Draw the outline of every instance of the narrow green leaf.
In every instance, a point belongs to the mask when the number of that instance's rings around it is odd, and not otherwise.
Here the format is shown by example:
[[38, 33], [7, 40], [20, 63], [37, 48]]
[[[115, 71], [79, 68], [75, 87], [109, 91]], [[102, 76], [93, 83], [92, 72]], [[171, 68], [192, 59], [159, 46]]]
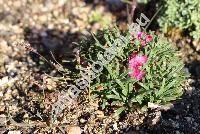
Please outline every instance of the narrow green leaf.
[[120, 71], [119, 62], [116, 58], [116, 75], [119, 76], [119, 69]]
[[144, 89], [148, 91], [149, 89], [149, 87], [148, 87], [144, 84], [140, 82], [137, 83], [144, 88]]
[[114, 99], [121, 100], [121, 98], [119, 96], [115, 95], [107, 95], [105, 96], [109, 99]]
[[118, 108], [115, 112], [114, 116], [118, 116], [126, 109], [123, 107], [119, 108]]
[[165, 88], [165, 78], [163, 78], [162, 85], [160, 89], [161, 90], [158, 90], [157, 94], [156, 92], [156, 97], [158, 97], [163, 93], [164, 93], [166, 89]]

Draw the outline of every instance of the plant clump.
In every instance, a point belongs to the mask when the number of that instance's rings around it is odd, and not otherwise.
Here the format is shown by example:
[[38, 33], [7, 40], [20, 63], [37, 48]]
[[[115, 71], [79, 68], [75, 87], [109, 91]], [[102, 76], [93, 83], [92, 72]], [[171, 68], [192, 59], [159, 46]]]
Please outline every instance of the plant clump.
[[87, 66], [89, 68], [91, 62], [98, 61], [104, 57], [104, 64], [95, 68], [101, 68], [101, 70], [91, 82], [90, 80], [90, 85], [89, 89], [94, 98], [100, 99], [102, 109], [110, 107], [116, 108], [116, 113], [119, 114], [124, 111], [128, 111], [132, 110], [136, 106], [143, 107], [148, 105], [148, 103], [153, 103], [161, 105], [167, 104], [179, 98], [183, 93], [182, 89], [182, 85], [186, 77], [186, 75], [183, 70], [184, 64], [177, 55], [178, 53], [172, 44], [166, 40], [163, 36], [154, 34], [154, 32], [145, 33], [141, 31], [134, 34], [132, 28], [125, 32], [126, 33], [122, 33], [116, 28], [112, 30], [105, 30], [101, 36], [97, 36], [93, 41], [84, 41], [81, 48], [80, 56], [82, 60]]

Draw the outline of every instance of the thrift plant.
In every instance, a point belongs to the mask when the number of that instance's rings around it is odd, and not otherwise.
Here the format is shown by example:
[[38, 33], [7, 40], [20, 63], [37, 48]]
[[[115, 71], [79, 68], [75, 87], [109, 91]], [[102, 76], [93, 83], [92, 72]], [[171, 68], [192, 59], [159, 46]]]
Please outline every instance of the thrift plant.
[[133, 107], [138, 106], [142, 107], [147, 105], [149, 102], [163, 105], [171, 102], [179, 98], [182, 94], [182, 85], [184, 81], [186, 76], [183, 70], [184, 65], [180, 58], [177, 55], [176, 47], [170, 43], [162, 36], [155, 35], [153, 32], [148, 33], [144, 32], [138, 32], [135, 36], [131, 27], [127, 32], [121, 33], [116, 27], [113, 31], [105, 30], [100, 36], [96, 36], [93, 41], [90, 37], [82, 43], [81, 52], [80, 50], [81, 64], [79, 65], [89, 68], [92, 61], [97, 61], [97, 57], [102, 57], [105, 50], [116, 45], [116, 39], [117, 41], [122, 34], [126, 39], [126, 41], [121, 41], [125, 47], [117, 47], [112, 51], [115, 51], [115, 55], [111, 61], [107, 64], [104, 64], [103, 69], [93, 81], [90, 81], [90, 92], [95, 98], [99, 98], [101, 102], [102, 109], [113, 106], [116, 110], [116, 113], [119, 114], [125, 110], [126, 111], [133, 110]]

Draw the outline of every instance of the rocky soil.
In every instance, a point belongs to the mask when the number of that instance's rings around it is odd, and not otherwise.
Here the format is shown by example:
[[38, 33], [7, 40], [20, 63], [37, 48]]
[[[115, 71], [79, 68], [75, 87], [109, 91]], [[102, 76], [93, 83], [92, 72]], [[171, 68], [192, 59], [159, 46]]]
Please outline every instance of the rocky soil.
[[[185, 92], [182, 98], [173, 104], [173, 108], [169, 110], [165, 111], [152, 110], [147, 113], [143, 113], [139, 110], [136, 110], [119, 119], [115, 118], [111, 113], [102, 111], [98, 107], [98, 102], [93, 102], [89, 101], [88, 92], [83, 92], [80, 98], [75, 101], [63, 110], [62, 114], [59, 119], [57, 124], [51, 124], [51, 106], [57, 99], [60, 91], [71, 81], [67, 76], [69, 72], [67, 71], [64, 75], [58, 71], [58, 67], [53, 63], [62, 62], [63, 59], [68, 60], [62, 65], [71, 70], [74, 66], [68, 61], [73, 61], [76, 53], [76, 45], [72, 42], [76, 42], [87, 34], [86, 30], [95, 32], [103, 27], [116, 21], [117, 16], [108, 11], [108, 7], [104, 3], [95, 5], [86, 3], [78, 0], [42, 0], [0, 0], [0, 133], [16, 134], [25, 133], [23, 134], [62, 133], [76, 134], [85, 133], [127, 133], [131, 134], [144, 133], [191, 134], [196, 133], [200, 133], [200, 109], [199, 105], [200, 95], [200, 60], [199, 43], [191, 41], [190, 39], [178, 40], [172, 40], [180, 48], [180, 55], [186, 64], [185, 68], [190, 75], [184, 88]], [[124, 28], [124, 22], [121, 22], [120, 27]]]

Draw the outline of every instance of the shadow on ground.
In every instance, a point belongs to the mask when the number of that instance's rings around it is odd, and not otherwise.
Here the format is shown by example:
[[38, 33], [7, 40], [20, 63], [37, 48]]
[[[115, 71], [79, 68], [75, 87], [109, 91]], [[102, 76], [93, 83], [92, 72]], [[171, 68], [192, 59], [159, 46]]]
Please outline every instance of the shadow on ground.
[[[13, 100], [9, 106], [11, 107], [17, 106], [19, 110], [18, 112], [14, 112], [10, 111], [10, 114], [13, 120], [17, 123], [22, 123], [24, 119], [24, 115], [28, 116], [31, 123], [37, 122], [44, 123], [48, 124], [50, 119], [51, 105], [58, 95], [58, 91], [54, 90], [58, 88], [56, 88], [51, 91], [49, 88], [43, 86], [44, 80], [42, 75], [47, 74], [50, 76], [61, 77], [62, 75], [52, 64], [47, 61], [57, 64], [58, 61], [64, 67], [70, 70], [74, 69], [75, 65], [72, 61], [75, 59], [76, 49], [77, 46], [73, 43], [79, 40], [82, 34], [78, 33], [63, 32], [55, 29], [48, 29], [44, 28], [38, 29], [34, 27], [29, 27], [24, 30], [24, 37], [26, 41], [30, 44], [30, 48], [34, 48], [37, 52], [37, 53], [29, 51], [28, 55], [25, 60], [23, 59], [19, 59], [20, 61], [23, 60], [27, 63], [33, 63], [34, 60], [34, 65], [28, 65], [28, 70], [30, 71], [26, 74], [27, 79], [24, 78], [22, 79], [23, 83], [18, 82], [14, 83], [13, 87], [19, 95], [17, 97], [13, 95], [11, 100]], [[42, 60], [40, 54], [48, 60], [46, 61]], [[36, 129], [34, 125], [29, 129]], [[63, 62], [63, 60], [68, 60], [68, 62]], [[29, 72], [32, 75], [28, 76]], [[62, 87], [58, 87], [59, 90]]]
[[[47, 60], [55, 63], [58, 62], [64, 66], [72, 69], [74, 66], [75, 65], [71, 64], [75, 57], [76, 52], [76, 48], [77, 46], [72, 42], [77, 42], [79, 39], [81, 34], [80, 33], [76, 33], [64, 32], [54, 29], [47, 29], [43, 28], [39, 29], [33, 27], [31, 28], [27, 28], [24, 30], [24, 34], [25, 40], [29, 42], [31, 46], [32, 47], [37, 50], [37, 52], [46, 58]], [[41, 60], [41, 56], [36, 53], [32, 53], [31, 51], [30, 55], [33, 60], [34, 61], [39, 64], [39, 63]], [[50, 65], [45, 65], [46, 68], [50, 67], [48, 66]], [[65, 60], [65, 62], [62, 61]]]

